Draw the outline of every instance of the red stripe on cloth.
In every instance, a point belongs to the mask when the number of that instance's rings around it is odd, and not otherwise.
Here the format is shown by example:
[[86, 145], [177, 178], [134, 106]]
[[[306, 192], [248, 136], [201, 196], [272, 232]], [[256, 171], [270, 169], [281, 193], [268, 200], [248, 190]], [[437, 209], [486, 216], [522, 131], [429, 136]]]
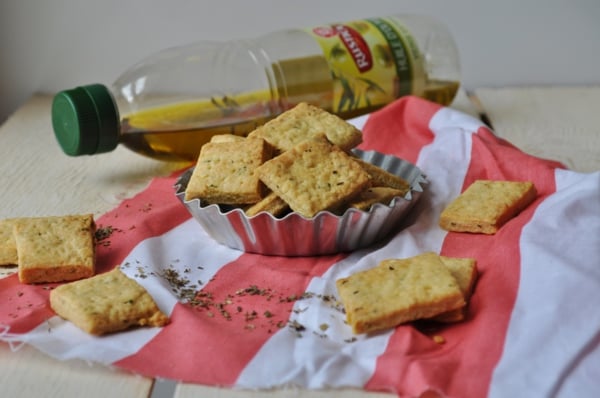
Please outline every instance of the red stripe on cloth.
[[320, 276], [346, 255], [297, 258], [272, 257], [249, 254], [244, 254], [233, 262], [223, 266], [201, 292], [199, 297], [209, 302], [209, 308], [178, 304], [172, 313], [172, 325], [166, 327], [137, 353], [114, 364], [146, 374], [203, 384], [232, 386], [244, 368], [270, 337], [282, 327], [286, 327], [296, 298], [302, 295], [313, 277]]
[[38, 326], [54, 315], [53, 311], [49, 307], [48, 300], [50, 289], [52, 285], [45, 286], [37, 285], [25, 285], [20, 283], [16, 273], [6, 278], [0, 279], [0, 325], [5, 325], [9, 327], [9, 333], [25, 333]]
[[419, 154], [417, 150], [433, 142], [434, 136], [423, 123], [429, 121], [438, 110], [443, 108], [439, 105], [414, 96], [401, 98], [371, 115], [367, 120], [363, 128], [363, 142], [359, 147], [364, 150], [375, 150], [385, 154], [391, 154], [415, 164]]
[[146, 189], [133, 197], [125, 200], [115, 209], [101, 216], [96, 222], [98, 228], [112, 228], [112, 233], [109, 238], [100, 242], [97, 247], [97, 257], [98, 271], [103, 272], [120, 264], [136, 245], [145, 239], [161, 235], [192, 217], [175, 195], [174, 184], [182, 171], [178, 171], [169, 176], [154, 178]]
[[[177, 172], [167, 177], [153, 179], [146, 189], [132, 198], [124, 200], [118, 207], [95, 220], [98, 228], [112, 228], [112, 234], [96, 245], [96, 272], [101, 273], [113, 268], [120, 263], [135, 246], [144, 239], [162, 234], [190, 218], [190, 214], [174, 195], [173, 185], [181, 172]], [[49, 306], [49, 291], [58, 284], [29, 285], [21, 284], [16, 274], [0, 280], [0, 324], [8, 326], [10, 333], [26, 333], [38, 326], [54, 315]]]
[[[502, 353], [504, 341], [518, 290], [520, 269], [520, 238], [523, 227], [530, 221], [537, 206], [548, 195], [555, 191], [554, 170], [559, 163], [533, 158], [506, 142], [497, 138], [484, 127], [472, 136], [471, 161], [462, 190], [478, 179], [533, 181], [540, 195], [535, 202], [493, 235], [457, 233], [448, 233], [444, 241], [441, 254], [454, 257], [471, 257], [476, 259], [480, 275], [470, 302], [468, 317], [464, 322], [448, 325], [425, 325], [428, 327], [399, 326], [390, 339], [386, 351], [378, 360], [376, 372], [365, 388], [374, 390], [391, 390], [403, 396], [418, 396], [428, 390], [439, 391], [450, 397], [486, 397], [494, 369]], [[442, 335], [446, 342], [440, 346], [431, 339], [433, 335]]]
[[468, 174], [464, 182], [463, 190], [477, 179], [533, 181], [539, 193], [545, 195], [555, 191], [554, 182], [550, 191], [544, 191], [549, 178], [553, 182], [555, 168], [565, 168], [561, 163], [551, 160], [537, 158], [523, 152], [509, 142], [496, 136], [486, 128], [480, 128], [477, 134], [473, 136], [472, 145], [472, 156]]

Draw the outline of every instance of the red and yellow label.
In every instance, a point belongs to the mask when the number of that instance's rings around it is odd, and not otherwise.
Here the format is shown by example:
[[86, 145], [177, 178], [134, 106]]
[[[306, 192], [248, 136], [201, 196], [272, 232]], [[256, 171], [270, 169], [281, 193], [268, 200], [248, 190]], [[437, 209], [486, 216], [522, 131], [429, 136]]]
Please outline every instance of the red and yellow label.
[[422, 59], [416, 43], [406, 28], [393, 18], [375, 18], [327, 25], [306, 29], [318, 42], [329, 65], [334, 83], [333, 111], [341, 113], [359, 109], [377, 107], [388, 103], [401, 96], [415, 93], [417, 89], [414, 85], [422, 73]]

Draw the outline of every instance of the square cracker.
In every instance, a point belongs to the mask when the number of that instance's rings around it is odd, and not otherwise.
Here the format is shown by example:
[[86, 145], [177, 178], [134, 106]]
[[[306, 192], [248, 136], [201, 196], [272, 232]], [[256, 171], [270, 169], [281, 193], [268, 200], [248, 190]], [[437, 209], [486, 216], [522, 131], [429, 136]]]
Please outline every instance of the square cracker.
[[61, 317], [68, 320], [87, 333], [98, 335], [119, 331], [135, 326], [164, 326], [169, 322], [169, 318], [161, 312], [152, 298], [145, 289], [134, 280], [122, 273], [118, 267], [113, 270], [87, 279], [69, 283], [59, 286], [50, 292], [50, 306]]
[[269, 189], [286, 202], [292, 210], [308, 218], [323, 210], [334, 210], [343, 205], [353, 197], [370, 185], [370, 177], [350, 156], [322, 136], [314, 141], [306, 141], [276, 157], [266, 162], [256, 170], [259, 177]]
[[399, 190], [404, 193], [400, 196], [405, 196], [410, 189], [410, 185], [408, 181], [379, 167], [364, 160], [357, 158], [355, 159], [371, 177], [373, 187], [387, 187]]
[[283, 113], [276, 118], [259, 127], [249, 134], [248, 137], [259, 137], [264, 139], [281, 152], [291, 149], [302, 142], [325, 134], [328, 140], [344, 150], [348, 151], [362, 142], [362, 132], [352, 125], [335, 115], [307, 103], [300, 103], [293, 108]]
[[13, 230], [18, 256], [18, 274], [20, 282], [29, 284], [71, 281], [92, 276], [95, 272], [95, 243], [94, 239], [95, 223], [91, 214], [77, 215], [38, 217], [16, 219]]
[[[478, 274], [476, 263], [476, 260], [471, 258], [458, 258], [443, 256], [439, 256], [443, 263], [450, 271], [457, 282], [464, 297], [466, 304], [470, 300]], [[467, 304], [466, 306], [433, 317], [432, 320], [445, 323], [463, 321], [466, 316]]]
[[396, 197], [402, 197], [405, 195], [404, 191], [392, 188], [378, 186], [380, 187], [372, 187], [364, 190], [351, 200], [347, 207], [368, 211], [372, 205], [379, 203], [387, 205]]
[[185, 192], [185, 200], [199, 198], [208, 203], [227, 204], [234, 205], [255, 203], [262, 199], [264, 188], [255, 172], [256, 168], [272, 156], [272, 149], [264, 140], [254, 138], [241, 141], [221, 142], [210, 142], [203, 145], [196, 165]]
[[448, 231], [490, 234], [495, 234], [499, 228], [534, 201], [537, 195], [533, 182], [503, 181], [477, 180], [445, 208], [441, 214], [439, 222], [440, 227]]
[[16, 266], [18, 262], [16, 243], [14, 239], [13, 230], [14, 225], [17, 219], [4, 219], [0, 221], [0, 266]]
[[383, 260], [374, 268], [354, 274], [336, 281], [337, 290], [346, 312], [346, 318], [354, 333], [367, 333], [397, 326], [402, 323], [424, 318], [428, 318], [465, 306], [464, 297], [457, 282], [437, 254], [431, 253], [424, 253], [411, 258]]
[[280, 216], [288, 210], [289, 210], [289, 205], [273, 192], [270, 192], [260, 201], [252, 205], [245, 209], [245, 214], [249, 217], [255, 216], [261, 212], [267, 212], [276, 217]]

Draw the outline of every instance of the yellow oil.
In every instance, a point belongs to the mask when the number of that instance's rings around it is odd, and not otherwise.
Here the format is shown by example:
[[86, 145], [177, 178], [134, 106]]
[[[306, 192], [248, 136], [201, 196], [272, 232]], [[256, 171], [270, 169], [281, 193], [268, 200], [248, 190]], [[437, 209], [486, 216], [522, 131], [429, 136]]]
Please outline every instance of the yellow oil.
[[422, 97], [429, 100], [440, 104], [445, 106], [449, 106], [452, 102], [456, 95], [458, 91], [460, 86], [460, 82], [456, 81], [433, 80], [429, 80], [425, 83], [425, 87], [423, 92], [419, 94]]
[[212, 136], [219, 134], [232, 134], [244, 136], [254, 129], [268, 120], [268, 118], [260, 118], [249, 122], [242, 123], [225, 126], [220, 126], [208, 128], [195, 128], [175, 130], [147, 130], [131, 129], [124, 131], [121, 137], [121, 143], [131, 150], [138, 153], [155, 159], [167, 161], [195, 161], [199, 155], [201, 147], [210, 140]]

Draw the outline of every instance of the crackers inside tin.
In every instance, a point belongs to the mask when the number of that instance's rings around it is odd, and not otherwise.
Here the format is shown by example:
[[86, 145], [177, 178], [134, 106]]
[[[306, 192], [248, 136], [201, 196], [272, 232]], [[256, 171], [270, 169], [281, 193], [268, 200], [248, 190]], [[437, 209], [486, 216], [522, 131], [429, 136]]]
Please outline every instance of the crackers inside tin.
[[177, 183], [177, 195], [198, 221], [215, 240], [234, 248], [250, 252], [274, 255], [320, 255], [354, 250], [371, 244], [387, 235], [416, 200], [421, 192], [425, 177], [415, 166], [400, 159], [374, 152], [364, 152], [353, 148], [362, 141], [362, 133], [350, 124], [336, 116], [318, 108], [305, 104], [301, 104], [250, 133], [247, 138], [226, 135], [216, 136], [202, 148], [196, 165], [182, 176]]

